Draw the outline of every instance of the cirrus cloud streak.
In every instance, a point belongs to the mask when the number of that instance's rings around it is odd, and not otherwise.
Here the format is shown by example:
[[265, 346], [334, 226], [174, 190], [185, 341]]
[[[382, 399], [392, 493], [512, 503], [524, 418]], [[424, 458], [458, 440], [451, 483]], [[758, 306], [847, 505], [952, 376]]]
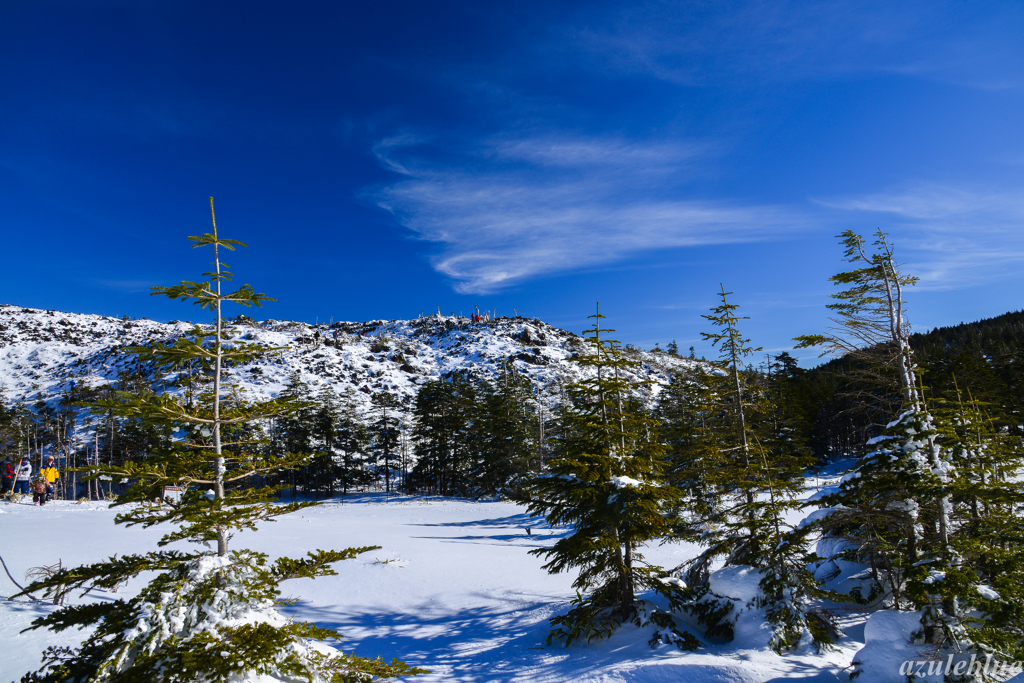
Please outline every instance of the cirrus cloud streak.
[[816, 200], [822, 206], [851, 212], [879, 214], [886, 217], [884, 229], [898, 238], [896, 245], [911, 256], [909, 270], [921, 278], [920, 288], [931, 290], [951, 290], [988, 283], [1016, 275], [1024, 261], [1024, 198], [1017, 192], [983, 189], [936, 183], [918, 183], [910, 186], [857, 197]]
[[391, 213], [420, 239], [440, 244], [440, 252], [432, 256], [432, 267], [454, 280], [457, 292], [481, 293], [499, 290], [528, 279], [612, 263], [637, 254], [661, 249], [773, 239], [807, 226], [804, 218], [784, 206], [750, 206], [677, 197], [685, 193], [685, 184], [706, 165], [707, 147], [671, 143], [638, 143], [618, 139], [551, 136], [493, 140], [476, 145], [449, 163], [440, 163], [435, 153], [426, 161], [416, 153], [436, 146], [435, 142], [406, 135], [381, 141], [374, 149], [381, 164], [402, 176], [395, 182], [367, 190], [365, 197]]

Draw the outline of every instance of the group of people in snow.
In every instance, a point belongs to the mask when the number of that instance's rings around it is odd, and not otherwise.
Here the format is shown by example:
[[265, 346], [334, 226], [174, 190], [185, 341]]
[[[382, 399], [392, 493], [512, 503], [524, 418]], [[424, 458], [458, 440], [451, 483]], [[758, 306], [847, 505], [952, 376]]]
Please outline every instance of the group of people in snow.
[[490, 322], [492, 319], [497, 320], [496, 310], [492, 316], [492, 311], [485, 311], [482, 315], [480, 312], [478, 307], [475, 307], [476, 312], [471, 315], [471, 321], [475, 323], [486, 322]]
[[53, 456], [49, 456], [46, 462], [33, 477], [33, 468], [28, 457], [23, 457], [16, 466], [9, 455], [0, 466], [0, 478], [2, 478], [2, 488], [0, 494], [6, 495], [10, 493], [27, 495], [30, 491], [33, 495], [33, 504], [43, 505], [52, 498], [54, 487], [60, 475]]

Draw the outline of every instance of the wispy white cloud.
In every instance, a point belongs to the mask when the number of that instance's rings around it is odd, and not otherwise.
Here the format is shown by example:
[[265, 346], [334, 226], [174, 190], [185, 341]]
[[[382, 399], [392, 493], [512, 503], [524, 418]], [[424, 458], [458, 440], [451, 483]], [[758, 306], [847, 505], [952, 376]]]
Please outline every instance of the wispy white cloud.
[[1024, 45], [1018, 38], [1024, 27], [1024, 12], [1017, 3], [971, 4], [914, 1], [895, 3], [878, 0], [757, 0], [716, 3], [653, 1], [622, 5], [609, 12], [597, 13], [585, 25], [578, 22], [566, 27], [556, 50], [576, 50], [596, 68], [617, 72], [646, 74], [662, 80], [688, 85], [714, 83], [725, 79], [763, 78], [782, 79], [819, 78], [852, 73], [884, 72], [923, 76], [983, 88], [1021, 87]]
[[1001, 280], [1019, 271], [1024, 261], [1024, 196], [1017, 192], [983, 190], [942, 184], [922, 183], [910, 187], [862, 196], [816, 200], [823, 206], [845, 211], [873, 213], [888, 217], [882, 222], [885, 230], [896, 237], [902, 253], [909, 256], [908, 271], [920, 277], [922, 289], [949, 290]]
[[552, 135], [496, 139], [472, 146], [473, 151], [441, 163], [434, 148], [429, 161], [417, 154], [433, 141], [407, 135], [381, 141], [374, 149], [382, 165], [404, 177], [393, 183], [366, 191], [366, 197], [391, 213], [421, 239], [440, 244], [442, 250], [431, 259], [435, 269], [453, 279], [458, 292], [491, 292], [529, 278], [615, 262], [635, 254], [658, 249], [770, 239], [804, 227], [804, 221], [792, 210], [779, 206], [748, 206], [678, 198], [686, 182], [708, 163], [706, 149], [695, 145], [659, 142], [643, 143], [619, 139]]

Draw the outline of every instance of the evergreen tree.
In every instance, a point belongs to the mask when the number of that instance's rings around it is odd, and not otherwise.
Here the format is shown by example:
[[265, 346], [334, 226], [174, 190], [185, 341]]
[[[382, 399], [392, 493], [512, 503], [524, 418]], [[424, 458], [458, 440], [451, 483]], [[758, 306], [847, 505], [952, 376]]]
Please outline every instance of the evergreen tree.
[[[829, 619], [813, 607], [813, 601], [824, 594], [806, 567], [815, 558], [809, 547], [809, 529], [794, 526], [786, 520], [803, 506], [798, 497], [802, 491], [803, 469], [809, 461], [789, 445], [776, 408], [758, 373], [744, 367], [743, 360], [759, 350], [751, 347], [738, 328], [737, 304], [730, 303], [723, 285], [720, 305], [705, 317], [720, 330], [701, 335], [720, 349], [720, 359], [711, 363], [718, 373], [704, 373], [695, 395], [703, 401], [694, 407], [703, 413], [700, 429], [684, 424], [695, 437], [680, 449], [683, 463], [698, 462], [705, 464], [703, 476], [691, 483], [691, 488], [713, 486], [712, 505], [704, 505], [699, 540], [706, 549], [689, 564], [685, 575], [690, 592], [686, 609], [697, 616], [712, 636], [731, 638], [739, 608], [762, 607], [773, 631], [771, 647], [779, 652], [793, 648], [808, 631], [820, 648], [830, 645], [837, 635]], [[710, 585], [710, 567], [720, 559], [726, 567], [753, 567], [759, 575], [760, 596], [754, 605], [736, 605], [726, 596], [713, 595]]]
[[922, 612], [922, 637], [932, 643], [950, 637], [961, 648], [972, 647], [1007, 661], [1024, 660], [1024, 539], [1019, 532], [1024, 524], [1024, 493], [1019, 485], [1022, 449], [1021, 439], [996, 426], [981, 403], [971, 397], [962, 397], [957, 386], [957, 400], [933, 403], [944, 451], [948, 452], [955, 476], [950, 483], [951, 523], [948, 567], [936, 566], [934, 562], [919, 564], [909, 570], [908, 596]]
[[335, 449], [340, 452], [340, 462], [337, 470], [343, 494], [347, 495], [350, 488], [363, 486], [369, 483], [369, 477], [365, 466], [365, 462], [370, 440], [369, 430], [356, 412], [351, 400], [346, 396], [339, 405], [338, 421], [335, 433]]
[[376, 456], [378, 472], [383, 473], [386, 492], [391, 493], [392, 472], [399, 445], [400, 427], [397, 410], [398, 406], [397, 395], [387, 391], [375, 393], [371, 400], [375, 414], [370, 429], [373, 439], [373, 445]]
[[[847, 288], [831, 296], [840, 302], [827, 306], [835, 313], [829, 333], [797, 337], [798, 347], [825, 346], [826, 352], [847, 356], [872, 358], [865, 355], [868, 349], [883, 349], [888, 355], [885, 364], [895, 367], [905, 412], [886, 429], [895, 430], [881, 438], [896, 442], [915, 429], [923, 429], [929, 434], [927, 446], [922, 452], [913, 438], [899, 446], [900, 451], [890, 453], [887, 448], [869, 448], [858, 468], [859, 475], [848, 479], [843, 489], [844, 505], [858, 501], [867, 517], [877, 519], [878, 509], [889, 510], [888, 517], [902, 517], [901, 527], [904, 540], [900, 545], [906, 561], [917, 562], [920, 540], [916, 532], [918, 501], [913, 499], [913, 486], [918, 477], [930, 477], [933, 472], [946, 471], [939, 459], [932, 416], [925, 411], [915, 380], [912, 351], [909, 345], [909, 326], [905, 319], [904, 287], [915, 284], [918, 279], [901, 273], [886, 234], [878, 230], [874, 244], [877, 250], [870, 255], [862, 237], [848, 230], [841, 235], [845, 259], [861, 267], [834, 275], [830, 280]], [[940, 516], [942, 545], [947, 546], [948, 518], [944, 512]], [[884, 525], [891, 532], [896, 521]], [[893, 496], [903, 496], [900, 503]], [[849, 526], [849, 518], [841, 524]], [[923, 452], [923, 461], [916, 456]]]
[[973, 644], [983, 651], [995, 643], [1020, 653], [1022, 628], [1017, 585], [1011, 580], [1003, 593], [991, 590], [995, 567], [1010, 576], [1019, 577], [1020, 546], [1002, 531], [994, 531], [977, 512], [981, 499], [991, 504], [1000, 528], [1019, 523], [1019, 492], [995, 482], [1007, 473], [987, 470], [986, 440], [974, 441], [980, 434], [977, 421], [968, 418], [961, 405], [943, 430], [924, 401], [923, 393], [914, 381], [915, 365], [903, 312], [902, 287], [917, 280], [900, 273], [885, 235], [879, 230], [875, 244], [878, 252], [868, 256], [859, 235], [843, 233], [846, 258], [862, 267], [833, 277], [833, 282], [851, 287], [833, 296], [843, 302], [830, 307], [839, 313], [836, 335], [798, 337], [804, 345], [826, 344], [830, 348], [853, 353], [861, 342], [888, 350], [899, 381], [904, 408], [869, 445], [854, 471], [845, 477], [837, 493], [822, 502], [833, 507], [822, 523], [829, 534], [844, 539], [847, 557], [867, 562], [876, 582], [875, 595], [896, 608], [917, 607], [921, 616], [920, 640], [941, 648], [959, 649]]
[[[736, 451], [739, 457], [730, 459], [738, 476], [734, 478], [737, 487], [742, 489], [748, 506], [754, 503], [754, 487], [749, 478], [751, 455], [750, 436], [745, 399], [746, 381], [742, 371], [745, 358], [761, 350], [749, 346], [750, 340], [743, 337], [738, 328], [739, 320], [748, 318], [735, 315], [739, 305], [729, 303], [727, 296], [732, 292], [726, 292], [721, 284], [721, 304], [713, 309], [712, 314], [702, 316], [721, 330], [709, 333], [701, 333], [703, 339], [720, 349], [720, 359], [711, 363], [714, 367], [719, 368], [728, 379], [728, 384], [723, 383], [720, 388], [722, 394], [728, 396], [735, 414]], [[732, 473], [723, 475], [729, 479]]]
[[531, 514], [544, 514], [550, 526], [566, 526], [572, 531], [550, 547], [530, 551], [549, 560], [544, 566], [551, 574], [578, 568], [580, 572], [573, 584], [578, 593], [569, 613], [553, 618], [548, 642], [559, 640], [567, 645], [579, 639], [590, 641], [607, 637], [622, 623], [655, 624], [660, 628], [651, 643], [665, 640], [691, 650], [699, 644], [693, 636], [676, 630], [670, 614], [653, 608], [650, 603], [637, 599], [638, 590], [651, 590], [666, 597], [673, 608], [681, 605], [681, 594], [661, 568], [644, 563], [639, 546], [665, 534], [669, 528], [663, 510], [678, 501], [679, 491], [663, 482], [664, 446], [655, 439], [656, 423], [643, 415], [627, 411], [630, 386], [619, 371], [637, 364], [623, 356], [615, 341], [602, 337], [601, 314], [596, 312], [593, 327], [584, 334], [592, 352], [578, 357], [579, 364], [594, 371], [592, 376], [566, 387], [567, 399], [561, 419], [562, 433], [555, 456], [547, 462], [547, 472], [533, 479], [529, 488]]
[[660, 433], [667, 447], [666, 480], [680, 491], [680, 501], [671, 508], [670, 516], [673, 522], [672, 539], [697, 543], [708, 527], [708, 523], [719, 516], [721, 505], [721, 490], [715, 483], [714, 471], [721, 466], [729, 449], [724, 439], [727, 432], [719, 423], [724, 419], [716, 389], [724, 379], [712, 366], [700, 364], [680, 372], [673, 373], [661, 396], [656, 415], [660, 425]]
[[764, 372], [759, 373], [759, 379], [763, 382], [764, 410], [754, 415], [754, 432], [758, 434], [763, 447], [781, 459], [799, 468], [811, 464], [814, 459], [810, 441], [811, 428], [805, 413], [801, 408], [798, 393], [801, 389], [801, 379], [806, 371], [798, 367], [796, 359], [786, 351], [769, 358]]
[[474, 419], [476, 415], [476, 389], [464, 374], [456, 372], [448, 377], [428, 382], [418, 392], [414, 408], [415, 425], [413, 431], [417, 461], [413, 470], [413, 480], [416, 486], [441, 495], [454, 495], [468, 492], [471, 488], [469, 474], [473, 451]]
[[317, 451], [309, 467], [316, 492], [333, 498], [335, 485], [340, 471], [335, 450], [338, 439], [338, 432], [342, 417], [338, 397], [331, 387], [325, 386], [317, 394], [314, 400], [315, 408], [313, 419], [313, 439]]
[[[119, 415], [187, 431], [186, 439], [142, 462], [96, 467], [93, 472], [128, 480], [132, 486], [118, 498], [117, 505], [134, 504], [116, 517], [117, 524], [148, 526], [167, 522], [176, 526], [159, 541], [161, 547], [181, 539], [217, 548], [213, 551], [160, 550], [62, 570], [29, 586], [25, 592], [111, 588], [146, 571], [156, 574], [134, 598], [67, 606], [34, 621], [31, 628], [92, 628], [81, 648], [48, 648], [44, 654], [42, 670], [24, 676], [23, 683], [116, 681], [120, 683], [251, 680], [260, 675], [271, 680], [350, 681], [419, 673], [403, 664], [342, 654], [308, 640], [338, 637], [334, 631], [287, 619], [275, 608], [282, 580], [335, 574], [330, 565], [374, 548], [369, 547], [310, 552], [307, 558], [269, 561], [266, 555], [248, 550], [229, 550], [233, 533], [311, 505], [305, 502], [274, 506], [271, 500], [278, 487], [248, 488], [244, 484], [259, 473], [302, 465], [308, 458], [300, 453], [258, 459], [235, 427], [290, 413], [295, 407], [285, 398], [250, 404], [225, 397], [221, 371], [227, 362], [243, 362], [267, 354], [267, 349], [241, 341], [223, 323], [221, 308], [225, 302], [257, 307], [269, 298], [246, 285], [226, 294], [221, 286], [232, 277], [220, 259], [220, 250], [245, 245], [218, 237], [215, 221], [212, 233], [190, 238], [194, 247], [214, 247], [213, 271], [205, 274], [208, 280], [154, 288], [154, 293], [195, 303], [214, 314], [213, 331], [195, 330], [172, 344], [130, 349], [141, 358], [164, 368], [180, 367], [190, 358], [213, 366], [212, 390], [197, 397], [193, 405], [173, 394], [122, 394], [99, 405]], [[181, 499], [153, 502], [169, 484], [183, 488]]]
[[[312, 390], [296, 371], [290, 374], [288, 382], [278, 396], [289, 403], [291, 410], [275, 418], [273, 425], [274, 430], [272, 455], [278, 458], [288, 453], [315, 453], [314, 436], [316, 428], [317, 405], [311, 399]], [[299, 490], [306, 495], [310, 494], [312, 481], [310, 463], [308, 461], [283, 473], [293, 490], [292, 494]]]
[[536, 460], [538, 430], [536, 413], [529, 378], [518, 372], [510, 360], [505, 360], [494, 382], [484, 379], [479, 382], [478, 394], [481, 398], [477, 404], [480, 415], [474, 420], [478, 453], [471, 477], [477, 490], [482, 493], [519, 493], [530, 469], [531, 461]]

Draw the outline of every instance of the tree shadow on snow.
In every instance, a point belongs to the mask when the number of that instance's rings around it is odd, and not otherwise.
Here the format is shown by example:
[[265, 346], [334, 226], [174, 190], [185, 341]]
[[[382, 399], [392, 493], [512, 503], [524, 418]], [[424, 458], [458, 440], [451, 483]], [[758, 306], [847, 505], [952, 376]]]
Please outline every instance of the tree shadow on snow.
[[437, 540], [443, 543], [463, 543], [502, 546], [511, 545], [515, 547], [534, 548], [548, 547], [544, 544], [533, 542], [522, 542], [529, 540], [543, 540], [557, 537], [553, 535], [531, 536], [523, 534], [501, 535], [467, 536], [416, 536], [412, 538]]
[[790, 681], [797, 680], [801, 683], [847, 683], [849, 679], [849, 670], [844, 670], [838, 667], [823, 668], [809, 664], [794, 663], [789, 664], [789, 670], [785, 675], [767, 680], [765, 683], [780, 683], [784, 681]]
[[301, 602], [296, 607], [296, 617], [314, 622], [321, 626], [336, 629], [344, 636], [355, 630], [370, 634], [354, 638], [345, 638], [337, 646], [346, 653], [354, 649], [361, 656], [382, 656], [386, 662], [395, 657], [414, 665], [430, 669], [434, 675], [425, 679], [464, 680], [503, 680], [523, 671], [521, 659], [534, 648], [540, 648], [549, 628], [545, 619], [538, 621], [517, 619], [522, 607], [477, 607], [449, 610], [439, 601], [428, 601], [409, 611], [401, 612], [384, 608], [358, 608], [342, 615], [330, 608], [319, 608]]
[[572, 531], [568, 529], [551, 529], [542, 518], [523, 514], [505, 517], [455, 522], [423, 523], [409, 524], [413, 526], [441, 528], [445, 527], [466, 529], [471, 528], [490, 528], [508, 530], [516, 529], [514, 533], [452, 536], [416, 536], [415, 538], [428, 539], [451, 543], [466, 543], [496, 545], [514, 545], [518, 547], [546, 547], [545, 541], [559, 539]]
[[516, 515], [488, 519], [453, 522], [427, 523], [415, 524], [411, 526], [449, 527], [504, 527], [542, 529], [548, 529], [543, 517], [534, 516], [523, 513]]
[[[646, 643], [649, 633], [640, 639], [629, 633], [592, 646], [576, 645], [569, 648], [542, 645], [550, 627], [547, 620], [553, 607], [564, 610], [568, 604], [552, 604], [549, 598], [531, 602], [526, 600], [508, 605], [446, 609], [441, 600], [426, 602], [406, 612], [376, 607], [349, 609], [343, 615], [330, 608], [319, 608], [300, 601], [294, 617], [312, 621], [348, 636], [337, 645], [341, 650], [365, 656], [382, 656], [386, 662], [394, 657], [432, 671], [431, 675], [410, 679], [416, 681], [566, 681], [611, 668], [626, 661], [642, 658], [648, 661], [678, 656], [678, 649], [651, 651]], [[354, 636], [357, 631], [368, 635]], [[493, 600], [493, 595], [480, 597]]]

